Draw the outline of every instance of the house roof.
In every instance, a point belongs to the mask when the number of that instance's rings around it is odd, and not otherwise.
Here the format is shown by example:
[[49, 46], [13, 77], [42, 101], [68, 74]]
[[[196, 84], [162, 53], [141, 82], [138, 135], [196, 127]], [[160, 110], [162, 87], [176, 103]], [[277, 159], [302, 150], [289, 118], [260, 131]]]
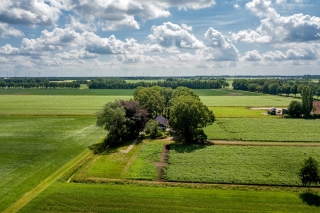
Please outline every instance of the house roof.
[[313, 106], [317, 107], [316, 108], [315, 114], [320, 114], [320, 101], [313, 101]]
[[167, 126], [169, 121], [169, 120], [162, 116], [158, 116], [154, 119], [164, 126]]

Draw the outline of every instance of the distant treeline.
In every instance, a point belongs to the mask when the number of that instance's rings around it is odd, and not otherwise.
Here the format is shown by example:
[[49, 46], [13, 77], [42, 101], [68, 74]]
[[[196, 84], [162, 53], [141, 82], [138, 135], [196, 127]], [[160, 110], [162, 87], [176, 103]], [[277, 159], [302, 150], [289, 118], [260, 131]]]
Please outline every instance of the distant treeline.
[[80, 83], [82, 82], [76, 81], [69, 81], [71, 82], [63, 81], [62, 82], [56, 81], [50, 81], [46, 78], [7, 78], [5, 79], [0, 79], [0, 88], [4, 89], [6, 88], [10, 89], [27, 88], [50, 89], [55, 89], [62, 88], [60, 89], [69, 88], [73, 88], [75, 89], [80, 88]]
[[140, 86], [145, 87], [159, 86], [162, 87], [169, 87], [175, 89], [180, 86], [183, 86], [192, 89], [218, 89], [224, 87], [228, 87], [229, 83], [224, 79], [216, 79], [194, 80], [184, 79], [168, 78], [163, 81], [153, 81], [149, 82], [147, 81], [127, 82], [123, 79], [109, 78], [98, 78], [90, 81], [88, 84], [89, 89], [134, 89]]
[[308, 85], [312, 88], [314, 95], [319, 96], [320, 96], [320, 79], [318, 82], [314, 82], [309, 80], [297, 80], [277, 79], [235, 79], [232, 84], [234, 90], [240, 90], [270, 94], [276, 95], [277, 94], [287, 94], [285, 95], [294, 94], [295, 96], [298, 94], [302, 92], [303, 87]]

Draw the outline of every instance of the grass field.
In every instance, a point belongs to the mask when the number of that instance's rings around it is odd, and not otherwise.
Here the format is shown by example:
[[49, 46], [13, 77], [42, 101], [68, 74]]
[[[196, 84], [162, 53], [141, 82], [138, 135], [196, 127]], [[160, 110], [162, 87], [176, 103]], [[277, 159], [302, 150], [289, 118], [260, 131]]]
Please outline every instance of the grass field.
[[135, 90], [127, 89], [87, 89], [86, 85], [84, 85], [79, 89], [0, 89], [0, 95], [58, 95], [65, 96], [63, 95], [72, 96], [133, 96], [133, 91]]
[[252, 118], [254, 119], [246, 118], [220, 118], [215, 121], [213, 125], [209, 126], [204, 129], [209, 139], [224, 140], [236, 140], [253, 141], [290, 142], [320, 142], [319, 134], [320, 124], [320, 120], [289, 119], [274, 119]]
[[149, 180], [153, 180], [157, 179], [158, 175], [158, 172], [156, 167], [154, 163], [159, 161], [159, 156], [162, 151], [164, 144], [163, 142], [154, 141], [152, 142], [146, 142], [145, 144], [141, 149], [137, 157], [129, 169], [126, 175], [126, 178], [130, 179]]
[[192, 89], [200, 96], [265, 96], [265, 95], [261, 93], [257, 93], [244, 91], [237, 90], [225, 89]]
[[151, 213], [163, 212], [180, 213], [191, 212], [195, 213], [199, 212], [220, 212], [224, 213], [229, 212], [290, 212], [313, 213], [319, 211], [318, 202], [311, 202], [304, 193], [296, 192], [272, 191], [262, 191], [234, 189], [230, 190], [168, 187], [137, 186], [131, 185], [87, 184], [78, 184], [56, 183], [49, 188], [21, 210], [22, 213], [27, 212], [37, 213], [44, 212], [90, 212], [127, 213], [142, 213], [146, 212]]
[[201, 99], [204, 104], [208, 106], [228, 106], [259, 107], [288, 107], [288, 106], [292, 100], [298, 100], [299, 102], [299, 99], [295, 99], [291, 97], [274, 96], [268, 95], [264, 95], [262, 96], [200, 96]]
[[242, 107], [209, 107], [210, 110], [212, 110], [216, 118], [268, 118], [275, 119], [282, 118], [278, 116], [274, 116], [266, 115], [267, 114], [267, 110], [251, 110], [250, 108]]
[[96, 142], [105, 136], [106, 132], [101, 128], [95, 127], [95, 118], [89, 117], [43, 117], [39, 116], [29, 117], [1, 116], [0, 121], [0, 212], [43, 180], [77, 155], [85, 150], [87, 146]]
[[253, 184], [282, 185], [301, 185], [297, 173], [303, 160], [309, 156], [312, 156], [320, 161], [320, 148], [312, 147], [287, 147], [265, 146], [207, 146], [195, 145], [191, 146], [179, 145], [171, 145], [169, 156], [169, 165], [165, 171], [165, 179], [172, 181], [205, 182], [218, 183]]
[[135, 145], [132, 150], [128, 153], [122, 153], [121, 150], [126, 150], [128, 146], [133, 142], [129, 141], [121, 147], [115, 148], [108, 148], [105, 153], [101, 154], [102, 155], [97, 155], [89, 161], [73, 176], [71, 181], [81, 182], [85, 182], [87, 179], [92, 177], [97, 178], [102, 178], [119, 179], [124, 178], [123, 172], [131, 158], [136, 155], [141, 148], [141, 144]]

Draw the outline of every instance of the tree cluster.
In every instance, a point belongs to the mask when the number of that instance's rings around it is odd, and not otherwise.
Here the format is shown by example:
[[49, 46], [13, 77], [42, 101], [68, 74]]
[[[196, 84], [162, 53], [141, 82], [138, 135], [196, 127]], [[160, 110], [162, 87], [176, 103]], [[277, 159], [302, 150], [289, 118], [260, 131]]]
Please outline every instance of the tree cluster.
[[169, 78], [165, 81], [159, 81], [149, 82], [145, 81], [137, 82], [127, 82], [123, 79], [111, 78], [98, 78], [91, 80], [88, 84], [89, 89], [134, 89], [138, 87], [154, 87], [152, 86], [169, 87], [175, 89], [180, 86], [187, 87], [193, 89], [218, 89], [229, 86], [228, 82], [224, 79], [207, 79], [203, 80], [177, 79]]
[[138, 136], [141, 131], [145, 130], [146, 134], [151, 138], [161, 137], [162, 133], [157, 122], [153, 120], [156, 116], [161, 115], [170, 119], [170, 126], [183, 138], [185, 142], [190, 143], [194, 142], [199, 143], [205, 142], [207, 138], [202, 128], [213, 123], [215, 119], [213, 112], [206, 106], [202, 103], [198, 95], [193, 91], [185, 87], [178, 87], [175, 91], [171, 88], [155, 86], [151, 87], [139, 87], [134, 90], [134, 100], [126, 101], [118, 100], [113, 102], [107, 103], [103, 109], [97, 114], [97, 125], [102, 126], [109, 131], [107, 141], [108, 144], [114, 144], [123, 142], [125, 140], [132, 139]]
[[76, 81], [66, 82], [61, 82], [51, 81], [46, 78], [11, 78], [9, 79], [1, 79], [0, 82], [0, 88], [3, 89], [26, 89], [30, 88], [45, 89], [55, 89], [59, 88], [62, 89], [69, 88], [73, 88], [75, 89], [80, 88], [80, 82]]
[[289, 104], [288, 111], [288, 115], [291, 117], [299, 117], [302, 115], [307, 118], [310, 117], [311, 112], [313, 109], [313, 97], [314, 95], [312, 91], [312, 88], [308, 86], [304, 86], [302, 89], [301, 95], [302, 97], [302, 102], [297, 101], [293, 101]]
[[241, 90], [276, 95], [277, 94], [285, 94], [287, 95], [292, 94], [296, 96], [297, 94], [301, 94], [304, 87], [308, 85], [316, 96], [320, 96], [320, 81], [318, 82], [314, 82], [307, 80], [298, 80], [278, 79], [235, 79], [232, 84], [234, 90]]

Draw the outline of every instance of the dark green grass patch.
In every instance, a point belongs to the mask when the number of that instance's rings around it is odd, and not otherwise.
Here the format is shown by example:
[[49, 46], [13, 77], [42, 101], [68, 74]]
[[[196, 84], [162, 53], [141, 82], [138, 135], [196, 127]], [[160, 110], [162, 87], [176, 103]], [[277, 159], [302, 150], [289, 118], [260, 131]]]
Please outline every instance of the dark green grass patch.
[[222, 140], [233, 140], [256, 141], [286, 142], [320, 142], [320, 135], [319, 131], [320, 127], [320, 120], [291, 119], [283, 119], [245, 118], [220, 118], [215, 121], [213, 125], [209, 126], [204, 129], [209, 139]]
[[56, 95], [81, 96], [133, 96], [133, 89], [85, 89], [88, 87], [84, 86], [83, 85], [81, 89], [0, 89], [0, 95]]
[[297, 174], [299, 170], [301, 162], [308, 156], [312, 156], [316, 159], [320, 159], [320, 147], [287, 147], [265, 146], [211, 146], [189, 145], [191, 146], [172, 144], [169, 154], [169, 165], [165, 171], [165, 179], [172, 181], [203, 182], [218, 183], [253, 184], [276, 185], [301, 185]]
[[315, 212], [319, 211], [319, 207], [315, 205], [309, 205], [302, 200], [299, 193], [292, 192], [272, 191], [239, 190], [203, 189], [194, 189], [167, 187], [169, 188], [147, 186], [96, 184], [78, 184], [56, 183], [49, 188], [21, 210], [21, 212], [30, 212], [34, 213], [47, 212], [97, 212], [120, 213], [156, 213], [160, 212], [181, 213], [190, 212], [194, 213], [201, 212], [267, 212]]
[[265, 96], [264, 94], [251, 92], [237, 90], [225, 89], [192, 89], [200, 96]]
[[96, 142], [105, 135], [105, 130], [95, 126], [95, 118], [91, 117], [32, 117], [12, 117], [1, 116], [0, 121], [0, 211], [3, 210], [54, 172], [63, 165], [85, 150], [87, 146]]

